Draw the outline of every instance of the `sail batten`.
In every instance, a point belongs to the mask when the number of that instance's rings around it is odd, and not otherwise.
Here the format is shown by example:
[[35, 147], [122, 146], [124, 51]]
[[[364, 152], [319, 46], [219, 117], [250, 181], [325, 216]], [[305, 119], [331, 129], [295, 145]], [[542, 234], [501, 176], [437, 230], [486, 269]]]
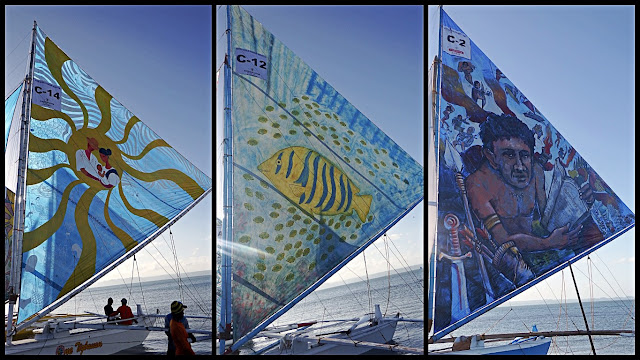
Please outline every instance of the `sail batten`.
[[233, 332], [235, 349], [320, 284], [401, 218], [423, 199], [423, 168], [337, 91], [242, 8], [230, 6], [231, 41], [229, 48], [233, 81], [232, 121], [233, 125], [233, 295]]
[[433, 340], [437, 340], [473, 319], [552, 275], [611, 241], [635, 226], [635, 215], [533, 104], [444, 11], [440, 9], [440, 76], [436, 87], [438, 107], [435, 114], [436, 142], [437, 216], [436, 245], [431, 266], [435, 271], [433, 297]]

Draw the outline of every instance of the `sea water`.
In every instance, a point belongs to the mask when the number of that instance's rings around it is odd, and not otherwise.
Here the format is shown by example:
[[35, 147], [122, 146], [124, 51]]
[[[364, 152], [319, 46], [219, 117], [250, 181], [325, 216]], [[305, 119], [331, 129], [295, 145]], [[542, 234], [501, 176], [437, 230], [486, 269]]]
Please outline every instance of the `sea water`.
[[[212, 276], [182, 277], [182, 297], [176, 280], [160, 280], [140, 283], [136, 281], [126, 284], [103, 287], [90, 287], [83, 291], [55, 310], [54, 313], [82, 313], [89, 311], [103, 315], [109, 296], [114, 300], [112, 307], [116, 310], [121, 304], [121, 299], [126, 298], [135, 316], [136, 311], [136, 304], [141, 304], [144, 313], [165, 315], [170, 313], [170, 304], [175, 300], [182, 301], [187, 307], [184, 313], [188, 316], [205, 316], [209, 319], [188, 319], [191, 329], [196, 329], [212, 331]], [[168, 336], [163, 332], [152, 331], [141, 345], [121, 352], [121, 354], [151, 354], [162, 355], [167, 353]], [[197, 355], [212, 354], [212, 339], [200, 342], [192, 343], [191, 347]], [[164, 318], [156, 320], [155, 326], [164, 327]], [[197, 338], [205, 334], [196, 334]]]
[[[566, 311], [560, 311], [560, 306], [552, 301], [547, 300], [547, 304], [523, 305], [509, 304], [498, 307], [473, 320], [450, 334], [455, 337], [462, 335], [466, 336], [485, 333], [489, 334], [500, 333], [527, 332], [535, 325], [539, 331], [570, 331], [578, 329], [586, 330], [582, 312], [578, 302], [567, 302]], [[590, 301], [583, 299], [583, 306], [590, 330], [635, 330], [635, 300], [599, 301], [593, 301], [593, 312]], [[618, 354], [631, 355], [635, 354], [635, 337], [611, 336], [592, 336], [597, 355], [609, 355]], [[552, 343], [548, 353], [558, 355], [563, 354], [584, 355], [592, 353], [589, 337], [585, 336], [553, 337]], [[429, 349], [436, 349], [452, 346], [448, 343], [442, 344], [429, 345]], [[486, 347], [504, 344], [508, 342], [485, 343]]]
[[[391, 268], [391, 275], [370, 279], [368, 287], [365, 274], [359, 274], [363, 281], [356, 282], [315, 291], [293, 307], [270, 326], [282, 325], [294, 323], [339, 319], [359, 318], [367, 313], [372, 312], [375, 304], [379, 304], [381, 312], [387, 316], [394, 316], [399, 312], [402, 318], [424, 320], [424, 278], [422, 269], [396, 273]], [[424, 322], [398, 322], [393, 341], [399, 345], [424, 349]], [[278, 340], [261, 338], [249, 341], [247, 345], [241, 348], [241, 354], [248, 354]], [[325, 333], [346, 330], [356, 322], [348, 322], [321, 329], [317, 333]], [[388, 352], [374, 350], [366, 354], [380, 354]], [[328, 324], [323, 322], [320, 326]]]

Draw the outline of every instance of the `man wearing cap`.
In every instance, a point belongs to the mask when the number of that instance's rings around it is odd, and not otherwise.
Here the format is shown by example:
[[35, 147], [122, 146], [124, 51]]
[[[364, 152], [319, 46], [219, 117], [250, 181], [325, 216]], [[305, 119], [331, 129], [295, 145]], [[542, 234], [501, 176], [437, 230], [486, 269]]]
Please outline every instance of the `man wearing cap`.
[[123, 319], [130, 319], [128, 320], [119, 322], [119, 324], [126, 325], [132, 325], [133, 322], [138, 323], [137, 320], [133, 319], [134, 316], [130, 307], [126, 305], [127, 301], [124, 297], [121, 301], [122, 305], [114, 312], [109, 316], [115, 316], [116, 314], [120, 314], [122, 320]]
[[168, 348], [167, 355], [195, 355], [187, 339], [187, 337], [191, 338], [194, 343], [196, 340], [195, 336], [191, 333], [187, 333], [186, 331], [189, 327], [187, 319], [184, 316], [184, 309], [188, 307], [177, 301], [173, 301], [171, 305], [171, 313], [165, 317], [165, 328], [169, 328], [171, 331], [165, 331], [168, 337]]

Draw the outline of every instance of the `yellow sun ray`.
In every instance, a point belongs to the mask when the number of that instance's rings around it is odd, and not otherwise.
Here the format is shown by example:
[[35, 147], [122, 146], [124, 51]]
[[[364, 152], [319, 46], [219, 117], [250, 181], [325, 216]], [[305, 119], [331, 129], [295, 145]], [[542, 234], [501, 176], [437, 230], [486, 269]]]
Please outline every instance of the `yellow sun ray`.
[[29, 152], [35, 152], [42, 153], [55, 150], [63, 151], [67, 154], [74, 154], [75, 149], [73, 145], [57, 139], [43, 139], [36, 136], [30, 133], [29, 136]]
[[27, 185], [34, 185], [42, 182], [51, 177], [53, 173], [59, 169], [64, 167], [71, 168], [68, 164], [62, 163], [49, 168], [39, 169], [36, 170], [28, 169], [27, 180]]
[[36, 104], [32, 104], [31, 116], [34, 120], [45, 121], [54, 118], [60, 118], [67, 122], [73, 131], [77, 130], [75, 124], [72, 120], [66, 113], [42, 107]]
[[62, 67], [64, 63], [70, 59], [60, 48], [47, 37], [45, 40], [45, 58], [49, 69], [51, 73], [66, 94], [76, 101], [82, 110], [84, 119], [84, 128], [87, 128], [88, 124], [88, 113], [84, 105], [73, 91], [68, 86], [62, 75]]
[[98, 86], [95, 92], [95, 96], [96, 102], [101, 112], [102, 116], [101, 120], [99, 124], [95, 129], [98, 133], [105, 134], [110, 129], [111, 125], [111, 113], [110, 102], [112, 97], [102, 86]]
[[146, 154], [154, 148], [159, 147], [172, 147], [162, 139], [156, 139], [148, 144], [145, 148], [140, 154], [136, 155], [130, 155], [123, 152], [121, 154], [133, 160], [139, 160], [143, 158]]
[[[113, 231], [117, 238], [121, 241], [127, 252], [134, 247], [138, 243], [132, 239], [130, 235], [115, 225], [110, 218], [108, 210], [109, 207], [110, 197], [113, 189], [110, 189], [107, 196], [104, 209], [104, 216], [109, 227]], [[118, 187], [121, 188], [121, 186], [119, 183]]]
[[152, 210], [148, 209], [143, 210], [134, 208], [127, 200], [123, 192], [121, 182], [118, 186], [120, 196], [126, 208], [132, 213], [137, 216], [142, 217], [155, 224], [159, 228], [169, 221], [169, 219], [162, 215]]
[[195, 200], [206, 190], [199, 186], [195, 180], [178, 170], [174, 169], [163, 169], [150, 173], [141, 172], [131, 167], [124, 162], [118, 164], [121, 168], [132, 176], [143, 181], [150, 182], [163, 179], [173, 181], [186, 192]]
[[141, 121], [135, 116], [134, 116], [129, 119], [129, 120], [126, 126], [125, 127], [123, 139], [114, 143], [118, 144], [124, 144], [128, 139], [128, 137], [132, 128], [136, 123]]
[[66, 212], [66, 208], [69, 201], [69, 197], [70, 193], [75, 186], [84, 182], [77, 180], [70, 183], [63, 192], [59, 207], [54, 215], [48, 221], [32, 231], [23, 233], [23, 253], [35, 248], [51, 237], [56, 232], [63, 222]]
[[103, 190], [89, 187], [84, 193], [79, 200], [75, 210], [75, 220], [82, 242], [82, 251], [78, 262], [74, 270], [58, 295], [59, 298], [87, 280], [96, 272], [95, 263], [96, 265], [96, 240], [89, 223], [89, 219], [88, 214], [91, 203], [98, 192]]

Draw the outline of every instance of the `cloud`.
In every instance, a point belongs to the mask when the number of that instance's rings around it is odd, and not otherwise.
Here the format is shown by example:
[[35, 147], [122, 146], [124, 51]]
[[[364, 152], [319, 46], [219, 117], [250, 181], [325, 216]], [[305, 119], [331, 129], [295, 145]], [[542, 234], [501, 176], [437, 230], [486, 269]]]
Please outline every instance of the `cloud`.
[[614, 262], [615, 264], [626, 263], [635, 263], [635, 257], [622, 257], [620, 258]]

